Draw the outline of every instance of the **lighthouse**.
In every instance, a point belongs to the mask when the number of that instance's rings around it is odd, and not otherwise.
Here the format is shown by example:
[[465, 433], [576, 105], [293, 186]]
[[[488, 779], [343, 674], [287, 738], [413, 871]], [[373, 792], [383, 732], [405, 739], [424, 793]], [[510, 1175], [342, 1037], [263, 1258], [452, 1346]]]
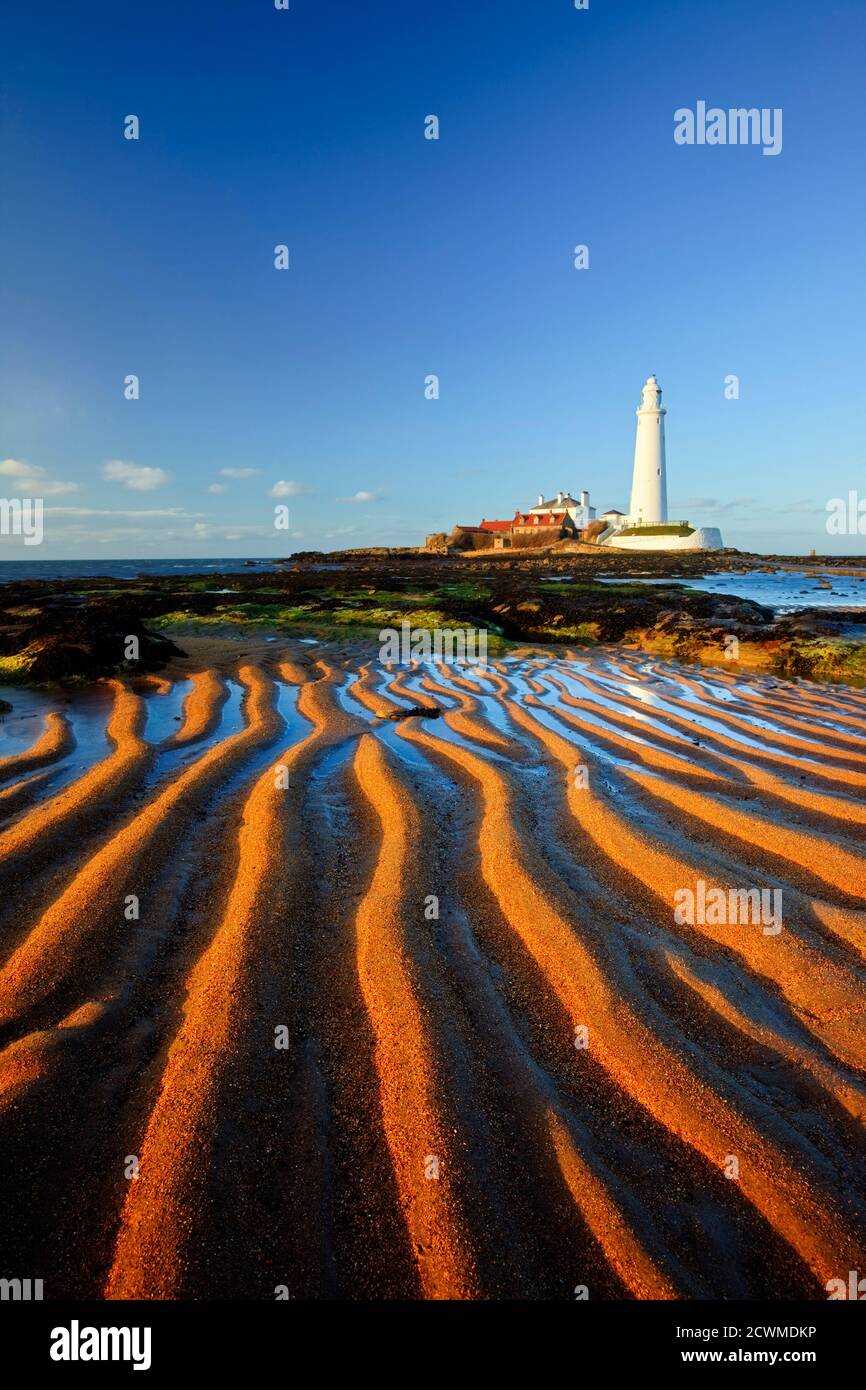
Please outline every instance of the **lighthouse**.
[[668, 524], [664, 424], [665, 409], [661, 403], [662, 391], [654, 374], [645, 382], [638, 410], [630, 509], [628, 517], [624, 517], [614, 509], [601, 515], [608, 527], [598, 535], [598, 544], [620, 549], [643, 551], [691, 550], [714, 550], [724, 548], [721, 534], [716, 527], [692, 526], [687, 520]]
[[655, 376], [651, 374], [643, 388], [641, 403], [636, 412], [637, 424], [629, 521], [632, 526], [654, 526], [667, 523], [667, 504], [664, 417], [667, 411], [661, 404], [661, 389]]

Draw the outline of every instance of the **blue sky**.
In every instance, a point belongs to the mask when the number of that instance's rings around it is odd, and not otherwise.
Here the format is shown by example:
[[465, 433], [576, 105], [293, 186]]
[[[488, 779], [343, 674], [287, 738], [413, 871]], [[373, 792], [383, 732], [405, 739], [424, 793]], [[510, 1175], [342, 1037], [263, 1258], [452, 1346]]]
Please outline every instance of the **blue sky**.
[[[665, 392], [671, 513], [721, 527], [727, 543], [773, 551], [863, 552], [866, 537], [827, 537], [825, 502], [856, 488], [866, 498], [863, 291], [866, 10], [859, 0], [728, 0], [727, 4], [596, 0], [579, 12], [571, 0], [295, 1], [283, 12], [266, 0], [134, 5], [46, 1], [8, 16], [2, 81], [0, 495], [45, 495], [47, 536], [40, 550], [0, 538], [5, 558], [274, 555], [301, 548], [417, 543], [425, 532], [512, 513], [542, 492], [588, 488], [594, 505], [628, 507], [636, 405], [644, 379], [656, 371]], [[758, 146], [677, 146], [673, 111], [701, 100], [720, 107], [783, 108], [783, 152], [768, 158]], [[272, 526], [277, 500], [291, 506], [291, 537]], [[290, 246], [290, 270], [273, 269], [275, 244]], [[126, 374], [140, 376], [140, 400], [123, 399]], [[122, 138], [126, 115], [139, 115], [140, 140]], [[574, 245], [589, 246], [589, 270], [573, 269]], [[440, 140], [424, 140], [426, 115], [440, 117]], [[441, 398], [425, 400], [424, 379], [438, 374]], [[740, 399], [724, 398], [729, 373], [740, 377]]]

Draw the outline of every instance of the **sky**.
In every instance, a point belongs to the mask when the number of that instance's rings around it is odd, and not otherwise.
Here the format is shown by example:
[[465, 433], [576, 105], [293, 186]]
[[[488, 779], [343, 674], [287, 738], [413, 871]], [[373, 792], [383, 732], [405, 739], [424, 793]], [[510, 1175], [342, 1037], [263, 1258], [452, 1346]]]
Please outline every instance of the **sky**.
[[[287, 11], [266, 0], [148, 0], [147, 5], [43, 0], [6, 11], [0, 107], [0, 497], [43, 496], [46, 530], [41, 548], [0, 536], [3, 559], [274, 556], [297, 550], [420, 543], [426, 533], [512, 514], [555, 491], [588, 489], [593, 506], [628, 510], [639, 389], [653, 371], [665, 392], [670, 516], [721, 528], [726, 544], [781, 553], [864, 553], [866, 535], [827, 535], [827, 502], [854, 491], [866, 500], [864, 298], [866, 9], [861, 0], [593, 1], [579, 11], [572, 0], [291, 0]], [[707, 106], [782, 109], [782, 148], [675, 143], [675, 111]], [[139, 117], [139, 139], [124, 139], [126, 116]], [[289, 247], [289, 269], [274, 268], [277, 245]], [[124, 398], [128, 375], [139, 377], [139, 399]], [[588, 269], [575, 269], [575, 246], [588, 247]], [[275, 528], [275, 506], [288, 506], [288, 529]], [[424, 138], [430, 115], [439, 118], [439, 140]]]

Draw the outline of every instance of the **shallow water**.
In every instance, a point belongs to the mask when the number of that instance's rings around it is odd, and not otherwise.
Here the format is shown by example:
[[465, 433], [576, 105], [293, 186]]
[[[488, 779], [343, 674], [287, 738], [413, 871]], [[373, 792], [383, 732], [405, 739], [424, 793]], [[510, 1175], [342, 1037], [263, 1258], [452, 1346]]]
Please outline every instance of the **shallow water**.
[[[784, 757], [786, 753], [785, 749], [774, 746], [771, 741], [757, 737], [751, 738], [741, 730], [693, 710], [685, 710], [635, 683], [621, 681], [617, 683], [594, 672], [592, 679], [585, 683], [576, 678], [563, 677], [563, 682], [572, 694], [579, 698], [588, 699], [645, 724], [659, 732], [682, 736], [675, 724], [672, 728], [664, 719], [665, 713], [687, 719], [689, 723], [705, 731], [721, 735], [753, 749], [770, 751]], [[614, 692], [619, 690], [656, 711], [659, 718], [654, 718], [632, 709], [625, 710], [613, 694], [609, 696], [604, 693], [604, 686]], [[749, 721], [757, 734], [762, 730], [784, 737], [786, 732], [757, 716], [750, 716]], [[581, 717], [588, 718], [588, 712], [581, 712]], [[694, 696], [687, 692], [693, 701]]]
[[11, 706], [11, 710], [0, 712], [0, 757], [7, 757], [24, 751], [33, 744], [42, 732], [45, 714], [58, 708], [57, 698], [42, 692], [21, 687], [0, 687], [0, 700]]
[[[219, 720], [215, 729], [203, 738], [160, 752], [144, 778], [144, 785], [150, 785], [165, 775], [194, 762], [207, 750], [242, 730], [244, 723], [242, 704], [246, 688], [237, 681], [227, 680], [229, 695], [221, 707]], [[147, 740], [156, 746], [165, 738], [177, 732], [181, 726], [173, 717], [180, 712], [190, 682], [178, 682], [178, 687], [183, 687], [178, 696], [172, 699], [173, 692], [167, 696], [154, 697], [166, 701], [165, 712], [154, 721], [153, 713], [149, 712], [146, 733]]]
[[146, 720], [144, 736], [149, 743], [158, 744], [177, 733], [182, 723], [184, 701], [192, 686], [191, 680], [177, 680], [166, 693], [149, 693], [146, 697]]
[[79, 768], [105, 755], [109, 748], [105, 730], [112, 706], [111, 693], [103, 687], [95, 686], [88, 690], [77, 690], [71, 695], [58, 691], [33, 690], [17, 686], [0, 688], [0, 698], [12, 706], [12, 710], [0, 715], [0, 758], [24, 752], [33, 745], [43, 732], [45, 716], [52, 711], [64, 713], [71, 727], [76, 745], [66, 757]]
[[[866, 608], [866, 577], [840, 574], [782, 570], [770, 572], [752, 571], [741, 574], [726, 572], [693, 579], [689, 578], [665, 579], [636, 577], [627, 581], [653, 585], [679, 584], [686, 588], [749, 599], [768, 607], [781, 614], [809, 607], [836, 608]], [[623, 583], [622, 578], [600, 577], [601, 583]]]

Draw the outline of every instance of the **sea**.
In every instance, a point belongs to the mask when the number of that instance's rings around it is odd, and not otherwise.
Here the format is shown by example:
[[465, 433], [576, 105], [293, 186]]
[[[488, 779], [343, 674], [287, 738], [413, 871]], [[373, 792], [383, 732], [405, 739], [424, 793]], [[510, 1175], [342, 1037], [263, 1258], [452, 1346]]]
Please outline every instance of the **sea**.
[[[627, 581], [651, 584], [668, 584], [672, 582], [687, 588], [748, 599], [772, 609], [778, 614], [792, 613], [804, 608], [866, 609], [866, 560], [863, 574], [838, 573], [831, 569], [801, 570], [780, 569], [773, 571], [754, 570], [741, 573], [721, 572], [698, 578], [682, 578], [664, 579], [629, 576]], [[601, 582], [622, 582], [622, 577], [610, 576]]]
[[218, 573], [248, 573], [254, 568], [263, 572], [274, 572], [286, 567], [272, 559], [256, 559], [252, 567], [244, 557], [216, 558], [197, 558], [190, 559], [64, 560], [0, 561], [0, 583], [27, 580], [56, 580], [106, 578], [129, 580], [144, 576], [164, 576]]

